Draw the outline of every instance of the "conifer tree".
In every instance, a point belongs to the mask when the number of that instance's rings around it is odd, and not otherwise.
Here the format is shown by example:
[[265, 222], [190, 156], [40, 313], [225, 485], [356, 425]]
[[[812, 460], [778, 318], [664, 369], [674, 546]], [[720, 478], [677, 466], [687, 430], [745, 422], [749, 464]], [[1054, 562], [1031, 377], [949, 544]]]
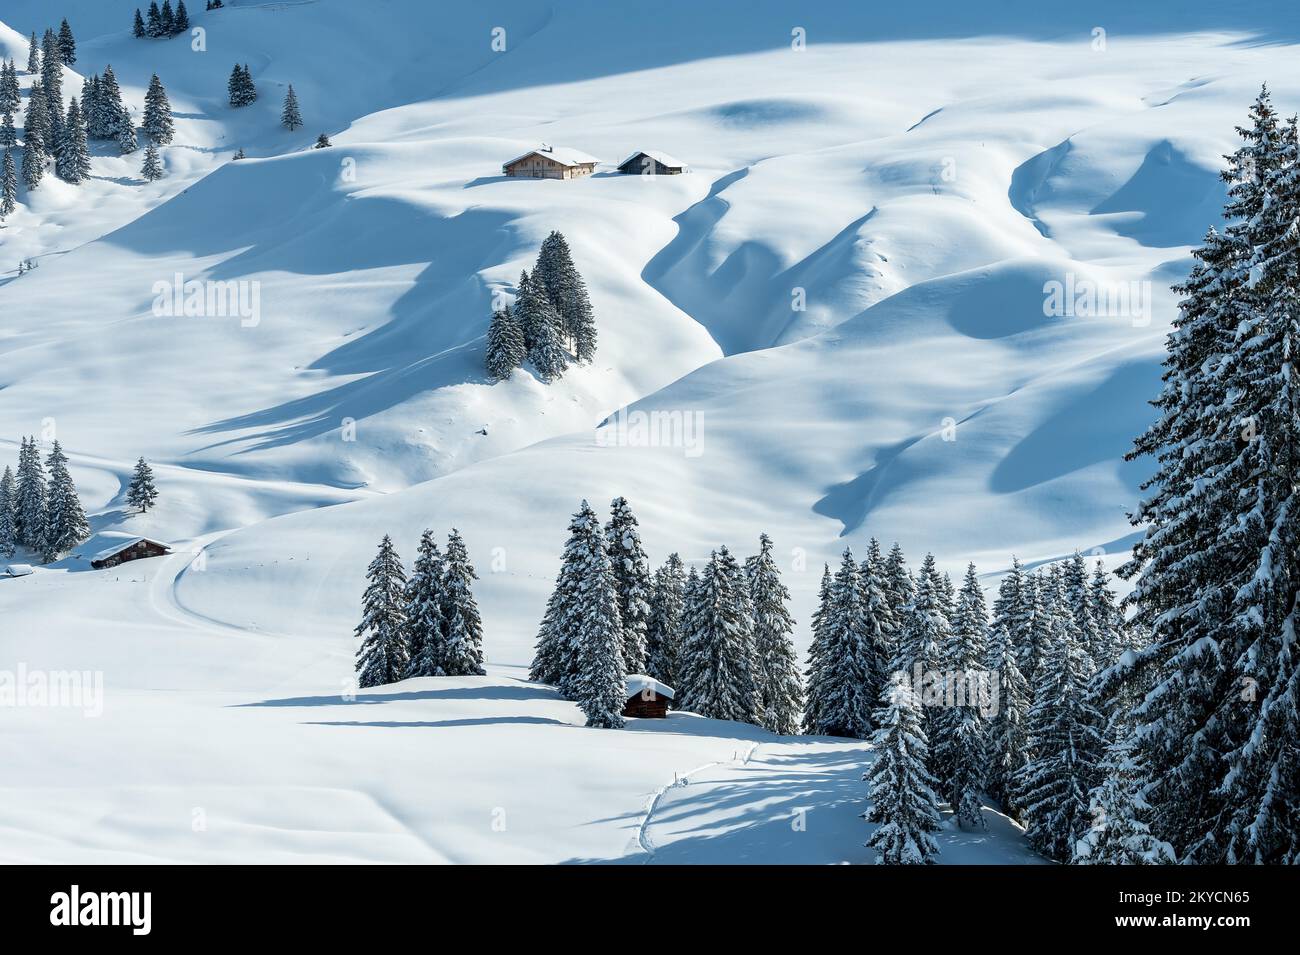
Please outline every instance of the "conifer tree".
[[173, 20], [173, 30], [174, 34], [178, 34], [188, 31], [190, 27], [190, 23], [187, 9], [183, 0], [179, 0]]
[[326, 134], [323, 132], [319, 134], [317, 139], [312, 148], [319, 149], [328, 148], [332, 146], [332, 143]]
[[864, 818], [878, 826], [865, 844], [878, 852], [878, 864], [903, 865], [932, 864], [939, 852], [938, 844], [930, 834], [941, 828], [933, 780], [927, 768], [928, 742], [922, 724], [921, 705], [904, 674], [898, 672], [882, 695], [881, 706], [872, 717], [877, 729], [873, 738], [874, 761], [864, 777], [869, 783], [871, 805]]
[[944, 649], [950, 637], [950, 623], [942, 608], [942, 579], [937, 570], [934, 556], [928, 553], [918, 574], [911, 604], [905, 609], [899, 644], [899, 659], [895, 661], [894, 669], [906, 671], [922, 706], [922, 720], [928, 736], [931, 732], [931, 716], [933, 708], [941, 702], [943, 689], [940, 673]]
[[66, 17], [61, 24], [58, 36], [58, 46], [61, 63], [71, 67], [76, 61], [76, 46], [72, 31]]
[[56, 162], [56, 174], [67, 183], [79, 184], [89, 177], [91, 169], [86, 130], [77, 98], [73, 97], [70, 104], [66, 120], [62, 130], [63, 140]]
[[2, 167], [0, 171], [0, 220], [15, 212], [17, 193], [17, 172], [11, 149], [5, 148]]
[[823, 665], [826, 625], [831, 613], [831, 599], [832, 579], [828, 564], [824, 564], [819, 587], [817, 606], [811, 617], [811, 638], [806, 669], [807, 677], [807, 690], [804, 711], [804, 724], [805, 732], [812, 733], [815, 727], [821, 724], [820, 703], [822, 694], [814, 689], [814, 682]]
[[432, 677], [446, 675], [442, 660], [445, 643], [446, 622], [442, 612], [444, 565], [442, 555], [431, 530], [425, 530], [422, 535], [412, 573], [407, 582], [404, 595], [405, 604], [404, 608], [408, 659], [405, 675], [409, 677]]
[[907, 608], [911, 605], [914, 594], [914, 583], [906, 564], [903, 552], [899, 544], [895, 541], [885, 559], [882, 579], [895, 625], [895, 633], [893, 639], [896, 651], [901, 638]]
[[132, 34], [134, 38], [144, 38], [146, 35], [146, 28], [139, 8], [136, 8], [133, 21]]
[[954, 610], [951, 630], [943, 649], [945, 678], [951, 684], [945, 687], [944, 705], [933, 720], [936, 735], [933, 760], [937, 778], [943, 781], [942, 792], [956, 815], [959, 826], [964, 829], [985, 829], [981, 801], [987, 770], [986, 726], [981, 709], [989, 702], [984, 698], [992, 686], [983, 667], [987, 649], [988, 620], [983, 594], [973, 562], [968, 567]]
[[670, 687], [676, 687], [682, 637], [686, 576], [678, 553], [672, 553], [654, 575], [650, 617], [647, 632], [647, 673]]
[[605, 528], [607, 554], [612, 570], [623, 633], [623, 663], [625, 672], [631, 674], [644, 673], [646, 665], [646, 634], [648, 627], [652, 589], [648, 560], [641, 544], [638, 523], [626, 499], [620, 495], [611, 502], [611, 517]]
[[1130, 742], [1123, 741], [1110, 746], [1102, 766], [1103, 783], [1092, 791], [1090, 806], [1092, 824], [1085, 836], [1076, 843], [1072, 861], [1076, 864], [1107, 865], [1137, 865], [1172, 864], [1176, 861], [1171, 846], [1153, 837], [1147, 821], [1150, 808], [1143, 795], [1145, 771]]
[[15, 523], [18, 543], [37, 551], [43, 543], [46, 507], [46, 477], [34, 437], [23, 439], [20, 445], [17, 473]]
[[534, 274], [541, 282], [553, 307], [558, 315], [561, 340], [571, 348], [580, 362], [590, 362], [594, 356], [597, 337], [594, 316], [585, 284], [574, 263], [567, 242], [561, 233], [554, 231], [542, 242]]
[[987, 783], [989, 792], [1000, 801], [1009, 815], [1019, 819], [1020, 809], [1015, 800], [1018, 776], [1029, 759], [1028, 738], [1028, 719], [1031, 700], [1029, 685], [1020, 669], [1006, 619], [991, 629], [986, 666], [989, 672], [997, 678], [997, 709], [989, 721], [987, 734], [988, 746], [988, 762]]
[[529, 359], [543, 382], [549, 383], [559, 378], [567, 367], [568, 360], [559, 336], [560, 317], [551, 304], [544, 287], [538, 279], [534, 279], [524, 273], [521, 278], [514, 305], [513, 315], [523, 331]]
[[118, 139], [121, 135], [122, 118], [125, 112], [120, 88], [110, 64], [105, 70], [98, 84], [98, 92], [95, 115], [88, 118], [90, 136], [101, 139]]
[[894, 613], [886, 577], [886, 564], [877, 541], [874, 537], [869, 540], [867, 555], [859, 565], [863, 612], [873, 659], [873, 672], [868, 691], [870, 700], [877, 700], [888, 684], [898, 646], [899, 622]]
[[576, 628], [575, 640], [576, 674], [573, 680], [573, 696], [587, 719], [587, 727], [620, 728], [625, 724], [622, 712], [627, 700], [626, 674], [623, 668], [623, 630], [619, 615], [619, 602], [613, 570], [605, 551], [604, 540], [599, 533], [590, 533], [590, 546], [580, 574], [575, 602]]
[[16, 484], [13, 472], [7, 465], [0, 477], [0, 557], [8, 558], [13, 556], [18, 542], [16, 520]]
[[1050, 631], [1029, 720], [1029, 747], [1033, 755], [1017, 779], [1015, 801], [1024, 808], [1029, 841], [1037, 851], [1061, 862], [1070, 860], [1076, 842], [1084, 836], [1090, 823], [1089, 794], [1097, 779], [1097, 768], [1105, 743], [1100, 730], [1104, 722], [1088, 694], [1088, 683], [1093, 674], [1092, 659], [1083, 644], [1076, 617], [1063, 590], [1063, 574], [1051, 579]]
[[127, 492], [127, 502], [130, 506], [138, 508], [141, 513], [147, 512], [156, 502], [158, 494], [153, 478], [152, 470], [144, 458], [140, 457], [137, 462]]
[[482, 643], [483, 636], [481, 618], [472, 590], [472, 581], [477, 579], [463, 539], [454, 527], [449, 534], [444, 563], [442, 612], [446, 622], [446, 639], [442, 655], [442, 666], [448, 676], [484, 675]]
[[30, 75], [34, 75], [40, 72], [40, 52], [41, 48], [34, 31], [30, 34], [29, 45], [29, 53], [26, 72]]
[[363, 616], [355, 631], [361, 639], [356, 662], [359, 686], [365, 688], [393, 683], [401, 680], [409, 658], [405, 644], [405, 601], [406, 573], [389, 536], [385, 535], [366, 573], [369, 583], [363, 595]]
[[164, 38], [170, 37], [175, 34], [175, 17], [171, 5], [170, 0], [163, 0], [160, 11], [159, 24], [160, 36]]
[[147, 14], [147, 18], [146, 33], [149, 38], [159, 38], [165, 35], [163, 29], [162, 17], [156, 0], [151, 0]]
[[529, 676], [530, 680], [556, 686], [564, 697], [572, 699], [576, 688], [578, 639], [581, 620], [579, 598], [596, 543], [593, 538], [603, 535], [598, 518], [585, 499], [569, 523], [569, 537], [565, 545], [555, 586], [549, 598], [537, 638], [536, 649]]
[[485, 361], [486, 370], [493, 379], [501, 381], [508, 380], [515, 369], [520, 367], [527, 356], [522, 330], [508, 309], [499, 309], [494, 312], [487, 334]]
[[146, 147], [141, 173], [142, 177], [149, 182], [157, 181], [165, 176], [157, 147], [153, 143], [149, 143]]
[[134, 152], [138, 147], [138, 143], [132, 118], [128, 110], [123, 106], [116, 126], [117, 130], [116, 139], [121, 155], [127, 155]]
[[0, 60], [0, 113], [12, 115], [17, 112], [21, 104], [21, 95], [15, 63], [11, 59], [7, 61]]
[[61, 144], [61, 132], [64, 114], [63, 99], [63, 67], [56, 38], [52, 30], [47, 30], [42, 41], [42, 66], [41, 83], [44, 94], [49, 125], [49, 133], [46, 137], [47, 145], [56, 151]]
[[287, 130], [294, 131], [302, 127], [303, 123], [297, 98], [291, 83], [287, 90], [282, 109], [281, 123]]
[[236, 63], [228, 81], [228, 90], [229, 102], [231, 106], [237, 108], [249, 105], [256, 100], [256, 89], [247, 67]]
[[48, 480], [41, 551], [44, 562], [49, 563], [58, 559], [88, 537], [90, 529], [59, 442], [55, 440], [46, 462]]
[[0, 114], [0, 148], [9, 149], [18, 145], [18, 140], [13, 121], [13, 116], [9, 113]]
[[688, 604], [687, 627], [683, 646], [680, 707], [711, 718], [758, 723], [760, 715], [747, 584], [742, 569], [725, 546], [712, 553], [709, 563], [700, 575]]
[[750, 582], [753, 623], [754, 654], [759, 673], [759, 680], [761, 725], [772, 732], [785, 735], [798, 734], [804, 696], [803, 687], [792, 637], [794, 623], [787, 606], [790, 596], [772, 554], [772, 541], [765, 533], [760, 538], [760, 550], [754, 561]]
[[172, 142], [174, 135], [173, 115], [169, 100], [158, 76], [154, 73], [146, 93], [142, 129], [156, 145], [166, 145]]
[[845, 549], [840, 567], [830, 585], [828, 606], [819, 624], [820, 633], [816, 657], [811, 661], [808, 684], [809, 710], [816, 718], [809, 726], [810, 733], [868, 739], [872, 731], [873, 701], [867, 695], [873, 684], [878, 670], [865, 612], [860, 571], [850, 549]]

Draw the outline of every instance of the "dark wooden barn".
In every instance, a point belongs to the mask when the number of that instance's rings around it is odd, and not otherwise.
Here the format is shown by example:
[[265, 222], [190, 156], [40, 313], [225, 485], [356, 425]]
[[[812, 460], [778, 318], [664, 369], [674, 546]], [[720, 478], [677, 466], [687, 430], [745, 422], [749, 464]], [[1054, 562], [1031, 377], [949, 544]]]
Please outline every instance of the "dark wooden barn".
[[687, 165], [660, 150], [644, 150], [635, 153], [618, 165], [618, 171], [623, 174], [652, 175], [678, 175], [687, 171]]
[[627, 699], [623, 712], [625, 717], [648, 718], [666, 718], [669, 705], [674, 696], [673, 689], [649, 676], [637, 674], [627, 677], [626, 687]]
[[98, 553], [91, 561], [91, 566], [96, 569], [110, 568], [129, 561], [165, 555], [171, 553], [170, 548], [164, 543], [144, 537], [137, 537], [124, 540]]

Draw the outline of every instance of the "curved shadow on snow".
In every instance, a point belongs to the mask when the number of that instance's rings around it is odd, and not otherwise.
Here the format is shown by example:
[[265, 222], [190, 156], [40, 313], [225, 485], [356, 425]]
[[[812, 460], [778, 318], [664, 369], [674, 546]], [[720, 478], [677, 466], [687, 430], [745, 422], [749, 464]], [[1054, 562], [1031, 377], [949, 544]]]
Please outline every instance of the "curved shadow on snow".
[[339, 695], [294, 697], [274, 699], [230, 705], [235, 708], [252, 707], [306, 707], [370, 705], [421, 700], [506, 700], [513, 701], [542, 699], [559, 700], [558, 693], [551, 688], [535, 684], [515, 686], [490, 685], [482, 687], [454, 687], [387, 693], [362, 692], [350, 701]]
[[1114, 215], [1113, 231], [1149, 247], [1170, 247], [1194, 245], [1203, 237], [1207, 224], [1219, 220], [1227, 195], [1226, 186], [1217, 171], [1195, 164], [1166, 139], [1150, 149], [1131, 178], [1111, 195], [1089, 211], [1091, 215]]
[[504, 716], [500, 717], [467, 718], [431, 721], [307, 721], [300, 725], [343, 727], [414, 728], [453, 728], [462, 727], [524, 724], [565, 726], [572, 725], [557, 719], [526, 716]]

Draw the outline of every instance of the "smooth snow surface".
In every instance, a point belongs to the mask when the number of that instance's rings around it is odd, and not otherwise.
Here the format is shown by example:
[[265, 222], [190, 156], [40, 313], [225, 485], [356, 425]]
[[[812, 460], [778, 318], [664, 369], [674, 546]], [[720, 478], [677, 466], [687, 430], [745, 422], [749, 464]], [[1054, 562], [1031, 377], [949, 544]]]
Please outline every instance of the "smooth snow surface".
[[[616, 731], [585, 730], [575, 708], [522, 679], [573, 510], [627, 496], [654, 564], [675, 550], [695, 562], [724, 542], [745, 555], [770, 533], [792, 594], [801, 653], [822, 564], [876, 536], [956, 572], [972, 559], [985, 574], [1083, 551], [1122, 554], [1135, 534], [1126, 520], [1148, 466], [1120, 460], [1150, 416], [1177, 281], [1224, 199], [1217, 171], [1262, 81], [1285, 116], [1300, 108], [1300, 13], [1293, 3], [1143, 5], [1105, 0], [1065, 10], [1026, 1], [913, 8], [831, 0], [795, 14], [782, 2], [432, 4], [419, 0], [191, 4], [205, 41], [131, 39], [131, 0], [4, 0], [0, 55], [16, 59], [25, 96], [26, 36], [68, 17], [79, 42], [64, 94], [110, 62], [138, 119], [151, 73], [165, 83], [177, 119], [161, 182], [142, 182], [142, 156], [95, 143], [92, 180], [76, 188], [49, 176], [0, 227], [0, 464], [14, 465], [20, 435], [61, 440], [95, 532], [74, 557], [0, 583], [0, 669], [102, 673], [102, 709], [17, 707], [4, 713], [0, 857], [7, 861], [865, 861], [865, 743], [788, 737], [682, 714]], [[478, 571], [488, 678], [409, 681], [347, 701], [364, 569], [385, 532], [409, 563], [422, 529], [461, 530]], [[552, 229], [563, 231], [590, 289], [601, 332], [596, 360], [547, 387], [526, 371], [493, 385], [481, 368], [487, 321]], [[613, 160], [653, 145], [690, 166], [687, 176], [624, 176], [607, 167], [576, 181], [505, 179], [500, 164], [545, 141]], [[1019, 862], [1030, 858], [1015, 827], [992, 815], [989, 834], [942, 833], [943, 862]], [[249, 313], [184, 317], [157, 307], [188, 281], [236, 283]], [[1137, 290], [1128, 314], [1048, 316], [1045, 285]], [[92, 573], [88, 555], [136, 535], [172, 542], [172, 556]], [[124, 504], [138, 456], [151, 462], [161, 498], [146, 516]], [[261, 96], [243, 110], [226, 105], [226, 79], [234, 62], [248, 63]], [[307, 125], [292, 134], [277, 124], [291, 82]]]

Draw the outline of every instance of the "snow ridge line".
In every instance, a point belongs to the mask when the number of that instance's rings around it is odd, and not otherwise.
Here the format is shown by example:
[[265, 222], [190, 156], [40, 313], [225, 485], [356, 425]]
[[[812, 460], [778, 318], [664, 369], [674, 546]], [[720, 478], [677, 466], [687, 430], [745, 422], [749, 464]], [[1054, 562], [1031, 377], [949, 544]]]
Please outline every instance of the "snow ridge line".
[[648, 864], [653, 858], [656, 850], [647, 835], [649, 823], [661, 800], [668, 790], [687, 786], [690, 777], [705, 770], [731, 762], [744, 766], [749, 762], [760, 744], [755, 741], [743, 757], [733, 756], [733, 759], [715, 761], [701, 765], [683, 774], [676, 774], [673, 781], [657, 789], [648, 802], [645, 811], [637, 829], [636, 843], [645, 854], [641, 864]]

